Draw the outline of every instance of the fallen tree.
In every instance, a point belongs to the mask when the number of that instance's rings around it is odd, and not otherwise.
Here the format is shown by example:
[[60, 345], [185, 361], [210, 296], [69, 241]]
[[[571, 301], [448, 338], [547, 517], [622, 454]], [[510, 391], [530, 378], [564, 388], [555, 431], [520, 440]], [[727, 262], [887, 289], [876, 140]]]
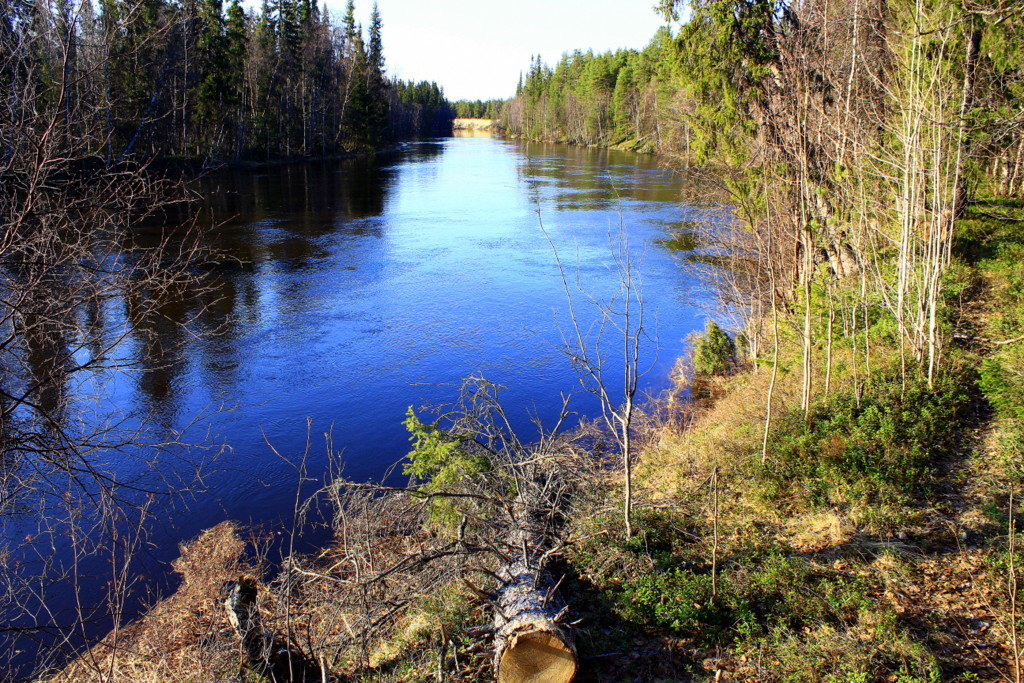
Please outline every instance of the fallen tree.
[[[476, 625], [454, 637], [439, 623], [430, 637], [437, 646], [436, 678], [495, 676], [500, 682], [573, 680], [578, 667], [572, 630], [566, 620], [570, 608], [558, 594], [562, 580], [554, 561], [566, 546], [564, 521], [577, 492], [592, 486], [587, 477], [599, 476], [600, 468], [585, 458], [581, 430], [565, 435], [550, 430], [529, 445], [518, 440], [497, 400], [497, 387], [478, 378], [465, 383], [459, 402], [431, 426], [411, 417], [407, 423], [415, 441], [406, 471], [413, 478], [407, 487], [394, 487], [338, 480], [321, 493], [332, 509], [336, 543], [317, 557], [290, 558], [279, 584], [287, 587], [289, 612], [306, 616], [292, 626], [294, 637], [316, 661], [367, 671], [400, 654], [410, 629], [423, 629], [422, 609], [455, 590], [471, 603]], [[461, 635], [474, 639], [466, 648]]]
[[571, 631], [562, 621], [569, 608], [557, 593], [561, 580], [554, 580], [545, 563], [554, 549], [548, 524], [557, 511], [537, 497], [542, 493], [537, 486], [529, 486], [525, 491], [521, 491], [512, 510], [512, 527], [509, 534], [509, 545], [520, 550], [497, 572], [501, 583], [494, 599], [494, 667], [498, 682], [505, 683], [541, 680], [553, 683], [572, 681], [577, 671], [576, 652]]

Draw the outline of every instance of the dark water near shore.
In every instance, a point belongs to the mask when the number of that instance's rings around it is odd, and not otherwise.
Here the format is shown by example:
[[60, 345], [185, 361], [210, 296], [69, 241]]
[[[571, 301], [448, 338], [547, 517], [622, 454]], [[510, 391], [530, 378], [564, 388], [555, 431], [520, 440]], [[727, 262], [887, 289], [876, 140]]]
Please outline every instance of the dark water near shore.
[[[366, 160], [294, 165], [220, 173], [204, 181], [209, 244], [227, 257], [216, 270], [217, 289], [201, 295], [178, 291], [159, 303], [165, 321], [126, 341], [122, 354], [140, 363], [140, 371], [90, 377], [90, 391], [134, 420], [141, 416], [157, 439], [207, 444], [206, 450], [166, 445], [160, 477], [176, 481], [197, 459], [205, 462], [206, 474], [187, 496], [157, 500], [148, 510], [154, 520], [146, 552], [146, 586], [167, 585], [166, 563], [177, 555], [176, 544], [225, 519], [267, 525], [290, 524], [298, 477], [293, 464], [304, 456], [311, 478], [322, 477], [329, 463], [323, 434], [329, 432], [350, 479], [378, 479], [407, 452], [408, 438], [401, 424], [407, 408], [454, 400], [460, 380], [475, 373], [504, 386], [504, 404], [525, 432], [533, 416], [550, 425], [561, 406], [560, 393], [579, 389], [575, 373], [559, 347], [566, 321], [566, 302], [552, 250], [539, 224], [542, 220], [571, 278], [599, 302], [609, 300], [619, 287], [609, 244], [622, 226], [637, 260], [651, 340], [645, 347], [645, 391], [661, 391], [689, 332], [703, 328], [702, 291], [679, 266], [677, 254], [662, 245], [703, 215], [696, 190], [649, 156], [474, 137], [411, 144], [400, 153]], [[111, 464], [119, 476], [153, 478], [144, 461], [128, 459]], [[101, 595], [101, 569], [83, 570], [82, 595], [87, 602]], [[47, 599], [57, 611], [67, 604], [69, 587], [61, 583], [48, 589]], [[597, 310], [578, 292], [578, 312], [587, 328], [597, 319]], [[130, 302], [110, 302], [109, 317], [130, 316]], [[595, 406], [583, 395], [573, 405], [584, 414]], [[34, 646], [27, 643], [20, 658], [22, 664]]]

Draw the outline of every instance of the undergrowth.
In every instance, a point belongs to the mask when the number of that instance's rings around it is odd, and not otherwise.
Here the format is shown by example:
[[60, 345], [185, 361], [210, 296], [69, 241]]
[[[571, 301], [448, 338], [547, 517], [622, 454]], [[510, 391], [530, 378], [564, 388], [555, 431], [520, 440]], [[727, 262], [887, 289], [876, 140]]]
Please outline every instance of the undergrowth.
[[804, 499], [813, 505], [829, 506], [854, 500], [862, 503], [885, 502], [918, 502], [930, 495], [941, 463], [956, 452], [963, 440], [963, 427], [971, 397], [972, 378], [967, 372], [942, 374], [930, 388], [925, 377], [913, 375], [905, 382], [898, 376], [884, 376], [877, 378], [863, 396], [845, 393], [818, 401], [806, 414], [801, 409], [789, 409], [776, 423], [769, 436], [766, 467], [760, 469], [767, 484], [766, 493], [775, 500], [783, 497]]

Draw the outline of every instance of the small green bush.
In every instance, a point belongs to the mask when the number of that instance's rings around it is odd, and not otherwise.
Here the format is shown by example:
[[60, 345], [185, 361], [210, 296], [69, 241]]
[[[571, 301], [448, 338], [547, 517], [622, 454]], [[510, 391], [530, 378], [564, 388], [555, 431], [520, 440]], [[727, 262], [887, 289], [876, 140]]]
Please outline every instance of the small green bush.
[[670, 567], [677, 559], [677, 551], [686, 544], [686, 538], [681, 532], [681, 526], [689, 526], [685, 518], [671, 512], [660, 510], [639, 510], [635, 516], [633, 537], [621, 540], [621, 549], [634, 554], [648, 556], [658, 567]]
[[641, 576], [628, 582], [624, 587], [622, 598], [623, 609], [628, 616], [639, 622], [668, 628], [681, 633], [696, 634], [712, 624], [718, 628], [728, 625], [730, 618], [728, 611], [711, 603], [712, 587], [711, 575], [706, 574], [695, 574], [684, 569], [674, 569], [669, 571]]
[[1001, 416], [1024, 422], [1024, 352], [1017, 349], [1008, 349], [984, 359], [981, 365], [979, 384], [982, 391]]
[[[413, 446], [403, 470], [405, 474], [413, 476], [427, 483], [421, 488], [426, 492], [457, 491], [468, 478], [490, 471], [491, 463], [483, 453], [471, 451], [468, 447], [468, 439], [444, 431], [435, 424], [428, 425], [421, 421], [410, 406], [403, 424], [410, 433], [410, 440]], [[431, 520], [441, 526], [454, 526], [462, 515], [450, 499], [439, 498], [431, 501]]]
[[940, 460], [951, 452], [962, 435], [971, 382], [964, 376], [951, 375], [938, 379], [932, 389], [920, 376], [909, 379], [905, 390], [898, 377], [877, 381], [861, 399], [845, 394], [820, 402], [806, 415], [795, 409], [779, 419], [771, 434], [769, 456], [772, 466], [764, 469], [763, 474], [774, 486], [772, 490], [778, 493], [790, 492], [795, 485], [808, 492], [816, 503], [831, 503], [834, 496], [862, 498], [871, 501], [920, 493], [927, 490], [931, 477]]
[[746, 558], [741, 566], [734, 565], [721, 572], [717, 579], [717, 595], [712, 596], [712, 578], [705, 568], [699, 572], [678, 568], [639, 577], [623, 584], [621, 599], [624, 611], [631, 618], [647, 624], [667, 628], [680, 633], [714, 639], [723, 637], [729, 629], [746, 636], [763, 634], [774, 628], [799, 629], [823, 623], [846, 624], [855, 622], [860, 611], [869, 607], [864, 586], [839, 574], [816, 569], [802, 559], [772, 554], [766, 556]]
[[736, 346], [734, 340], [719, 326], [713, 320], [707, 320], [705, 334], [698, 337], [695, 343], [693, 353], [693, 366], [696, 373], [706, 375], [723, 374], [729, 371], [734, 365], [736, 361]]
[[[813, 564], [804, 558], [774, 553], [733, 558], [717, 578], [717, 595], [712, 596], [712, 579], [706, 566], [698, 572], [677, 568], [636, 578], [623, 584], [619, 593], [620, 612], [631, 621], [664, 629], [762, 661], [782, 681], [820, 680], [821, 672], [832, 671], [828, 681], [888, 680], [936, 682], [940, 673], [934, 656], [901, 625], [896, 614], [871, 598], [876, 588], [867, 579]], [[878, 678], [884, 672], [894, 674], [897, 678]]]

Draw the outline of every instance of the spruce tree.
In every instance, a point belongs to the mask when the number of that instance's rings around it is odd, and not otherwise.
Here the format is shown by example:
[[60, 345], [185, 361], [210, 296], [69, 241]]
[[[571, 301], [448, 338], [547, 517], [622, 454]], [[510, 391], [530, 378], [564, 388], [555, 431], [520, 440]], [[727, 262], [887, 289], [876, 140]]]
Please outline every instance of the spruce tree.
[[367, 82], [367, 74], [368, 68], [366, 51], [361, 34], [361, 30], [357, 28], [353, 37], [351, 64], [349, 71], [348, 95], [344, 118], [342, 123], [345, 136], [351, 147], [362, 148], [372, 146], [376, 140], [370, 127], [372, 103]]
[[636, 133], [632, 130], [633, 112], [635, 105], [636, 87], [632, 65], [627, 64], [618, 72], [612, 98], [612, 109], [613, 121], [616, 134], [621, 137], [628, 137]]
[[389, 100], [388, 85], [384, 75], [384, 63], [382, 39], [382, 22], [378, 6], [375, 1], [372, 9], [366, 53], [366, 81], [369, 103], [367, 128], [370, 144], [376, 146], [384, 140], [388, 123], [389, 109]]
[[242, 103], [244, 98], [244, 76], [248, 39], [245, 13], [239, 0], [231, 0], [227, 13], [225, 25], [225, 52], [227, 69], [224, 93], [226, 106], [230, 113], [231, 124], [233, 131], [233, 152], [235, 156], [241, 153], [244, 135]]
[[229, 106], [236, 107], [241, 103], [248, 38], [246, 26], [246, 16], [239, 0], [231, 0], [225, 22], [225, 59], [227, 72], [226, 77], [226, 101]]
[[221, 0], [202, 0], [199, 15], [200, 26], [197, 46], [200, 80], [196, 94], [195, 119], [200, 139], [209, 145], [214, 143], [221, 131], [224, 121], [225, 108], [228, 103], [227, 82], [230, 66], [227, 53], [224, 32], [223, 9]]
[[342, 23], [342, 27], [345, 37], [349, 43], [350, 47], [354, 48], [355, 39], [358, 32], [355, 16], [354, 0], [347, 0], [345, 12]]

